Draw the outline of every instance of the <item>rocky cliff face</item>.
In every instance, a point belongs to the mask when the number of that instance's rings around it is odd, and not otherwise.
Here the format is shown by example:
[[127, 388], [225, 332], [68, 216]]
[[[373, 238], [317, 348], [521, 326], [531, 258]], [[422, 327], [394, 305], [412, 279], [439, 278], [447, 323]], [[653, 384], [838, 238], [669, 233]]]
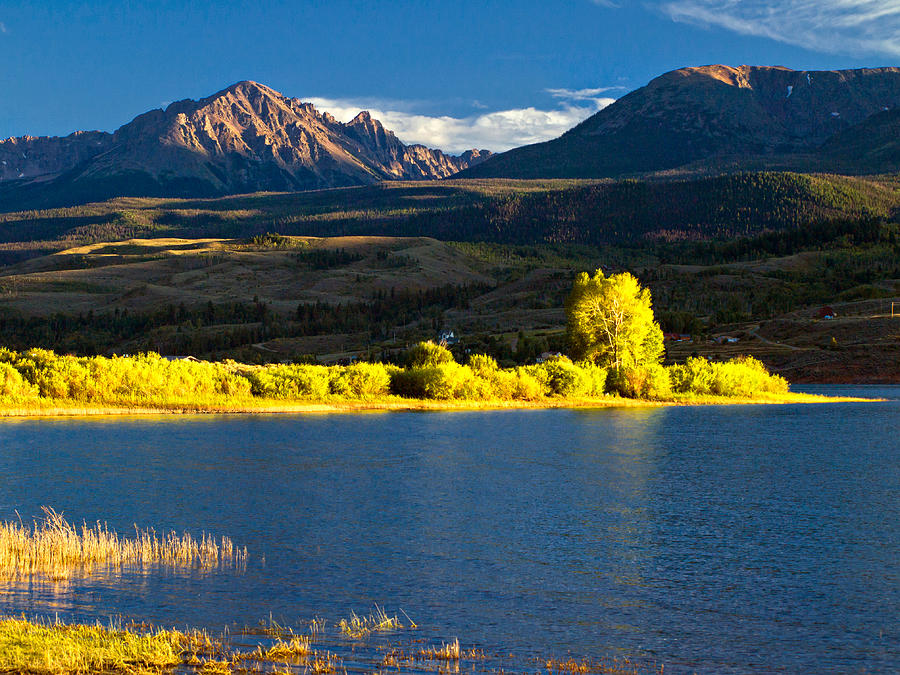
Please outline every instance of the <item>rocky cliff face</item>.
[[876, 113], [900, 107], [900, 67], [835, 71], [796, 71], [780, 67], [730, 66], [715, 65], [675, 70], [661, 76], [610, 105], [554, 141], [511, 150], [466, 173], [473, 176], [549, 177], [558, 176], [612, 177], [666, 170], [703, 161], [754, 156], [776, 158], [795, 153], [814, 153], [827, 139], [860, 123]]
[[347, 124], [337, 123], [338, 131], [360, 143], [356, 149], [359, 154], [366, 156], [375, 164], [386, 168], [392, 178], [424, 179], [435, 178], [444, 178], [486, 159], [492, 153], [482, 150], [470, 150], [460, 156], [449, 156], [438, 150], [430, 149], [422, 145], [405, 145], [397, 139], [393, 132], [386, 130], [379, 121], [371, 117], [369, 112], [363, 111]]
[[77, 132], [65, 137], [37, 137], [27, 136], [7, 139], [0, 141], [0, 181], [6, 180], [27, 179], [61, 173], [68, 170], [106, 150], [111, 146], [112, 134], [94, 131], [91, 132]]
[[185, 100], [145, 113], [110, 135], [97, 132], [77, 133], [65, 138], [15, 138], [0, 142], [0, 180], [51, 179], [62, 174], [55, 187], [82, 200], [120, 195], [181, 195], [188, 196], [262, 190], [296, 190], [367, 184], [387, 179], [441, 179], [484, 160], [490, 152], [473, 150], [458, 158], [418, 145], [406, 146], [365, 111], [346, 125], [296, 98], [288, 98], [261, 84], [245, 80], [201, 101]]
[[673, 71], [651, 81], [647, 86], [629, 94], [569, 132], [573, 135], [602, 136], [627, 128], [639, 119], [645, 124], [652, 123], [676, 133], [689, 133], [718, 147], [741, 150], [750, 149], [761, 151], [792, 148], [806, 149], [815, 148], [836, 133], [858, 123], [873, 114], [900, 105], [900, 68], [890, 68], [835, 71], [794, 71], [783, 67], [729, 66], [715, 65]]

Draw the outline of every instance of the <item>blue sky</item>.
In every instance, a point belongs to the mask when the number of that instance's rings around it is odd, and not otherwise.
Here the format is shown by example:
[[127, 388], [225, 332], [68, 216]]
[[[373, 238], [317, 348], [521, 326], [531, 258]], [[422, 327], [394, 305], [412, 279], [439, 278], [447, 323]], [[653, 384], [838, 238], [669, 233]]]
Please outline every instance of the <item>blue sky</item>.
[[347, 119], [361, 109], [369, 109], [402, 139], [454, 151], [476, 146], [496, 150], [555, 137], [602, 106], [670, 69], [708, 63], [778, 65], [799, 69], [829, 69], [900, 64], [900, 0], [491, 0], [471, 1], [355, 0], [277, 2], [67, 1], [26, 2], [7, 0], [0, 8], [0, 138], [17, 135], [63, 135], [79, 129], [113, 130], [138, 114], [179, 99], [205, 97], [241, 79], [253, 79]]

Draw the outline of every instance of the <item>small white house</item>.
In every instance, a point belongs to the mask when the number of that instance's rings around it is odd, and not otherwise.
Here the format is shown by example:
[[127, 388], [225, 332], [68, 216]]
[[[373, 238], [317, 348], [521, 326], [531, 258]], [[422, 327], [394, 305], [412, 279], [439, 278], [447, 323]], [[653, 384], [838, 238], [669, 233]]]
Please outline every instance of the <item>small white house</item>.
[[454, 345], [458, 343], [458, 339], [455, 335], [454, 331], [450, 330], [444, 330], [439, 333], [438, 339], [438, 343], [442, 345], [449, 346]]

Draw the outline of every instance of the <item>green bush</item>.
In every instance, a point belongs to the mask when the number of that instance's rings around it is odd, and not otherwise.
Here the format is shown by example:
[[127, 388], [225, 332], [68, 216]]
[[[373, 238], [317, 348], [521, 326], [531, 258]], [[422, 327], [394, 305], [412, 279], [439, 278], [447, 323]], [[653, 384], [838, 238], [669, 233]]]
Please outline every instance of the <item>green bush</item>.
[[770, 374], [764, 365], [755, 358], [743, 356], [721, 363], [712, 363], [703, 358], [690, 358], [683, 364], [671, 367], [671, 372], [673, 387], [676, 392], [699, 395], [712, 395], [751, 398], [765, 393], [783, 394], [788, 392], [788, 383], [783, 377]]
[[786, 380], [779, 376], [770, 374], [764, 365], [759, 361], [751, 357], [741, 356], [724, 363], [712, 364], [714, 376], [711, 388], [712, 393], [723, 396], [740, 397], [753, 397], [763, 393], [782, 394], [787, 393], [789, 388]]
[[468, 366], [476, 376], [489, 378], [497, 372], [499, 367], [496, 360], [490, 356], [482, 354], [474, 354], [469, 358]]
[[535, 400], [545, 396], [565, 397], [600, 396], [607, 390], [624, 396], [648, 399], [665, 399], [674, 393], [747, 397], [788, 392], [786, 380], [771, 374], [754, 358], [740, 357], [726, 363], [713, 363], [701, 358], [689, 358], [684, 364], [667, 369], [655, 363], [609, 371], [588, 363], [576, 365], [563, 356], [537, 365], [508, 369], [499, 368], [494, 358], [475, 354], [467, 367], [449, 359], [447, 350], [432, 343], [422, 343], [415, 348], [423, 365], [405, 369], [383, 364], [357, 363], [347, 367], [312, 365], [239, 366], [233, 362], [217, 363], [167, 360], [152, 352], [128, 357], [74, 357], [37, 348], [19, 353], [0, 348], [0, 402], [10, 404], [43, 398], [53, 400], [120, 405], [213, 404], [253, 397], [282, 400], [325, 400], [331, 396], [347, 399], [370, 399], [391, 393], [406, 397], [445, 400]]
[[672, 393], [672, 386], [668, 370], [660, 364], [647, 364], [611, 370], [608, 375], [607, 384], [608, 391], [624, 397], [657, 400], [668, 398]]
[[529, 371], [542, 386], [542, 393], [547, 396], [575, 397], [587, 395], [592, 386], [591, 379], [585, 371], [574, 364], [566, 357], [558, 357], [533, 366], [528, 367]]
[[12, 366], [44, 398], [89, 403], [130, 404], [161, 404], [177, 402], [205, 402], [226, 396], [232, 399], [250, 396], [250, 383], [231, 367], [218, 363], [179, 361], [170, 362], [153, 353], [141, 354], [130, 357], [78, 357], [67, 355], [57, 355], [47, 350], [33, 349], [23, 353], [4, 351], [0, 354], [0, 361]]
[[583, 370], [589, 381], [589, 388], [585, 395], [592, 396], [602, 396], [606, 393], [607, 370], [592, 363], [580, 363], [576, 365]]
[[497, 369], [486, 369], [478, 370], [472, 369], [474, 374], [479, 377], [485, 382], [487, 391], [489, 392], [488, 398], [500, 400], [511, 400], [521, 398], [518, 394], [519, 388], [519, 377], [517, 371], [512, 370]]
[[359, 362], [346, 367], [336, 367], [332, 369], [330, 380], [330, 390], [333, 394], [362, 399], [366, 399], [388, 394], [390, 390], [391, 376], [385, 366], [379, 363], [369, 363]]
[[432, 366], [408, 369], [401, 373], [396, 374], [392, 381], [392, 389], [394, 393], [403, 396], [444, 400], [456, 399], [467, 400], [482, 400], [491, 398], [490, 382], [478, 377], [467, 367], [454, 362]]
[[420, 342], [408, 350], [406, 357], [406, 366], [409, 368], [420, 368], [438, 366], [443, 364], [450, 363], [454, 361], [452, 354], [445, 346], [437, 344], [431, 341]]
[[[390, 372], [391, 379], [390, 386], [391, 393], [398, 396], [409, 398], [428, 398], [426, 384], [432, 383], [439, 378], [439, 374], [435, 372], [436, 366], [426, 368], [398, 368]], [[433, 383], [428, 387], [433, 390]]]
[[39, 394], [38, 389], [25, 380], [19, 372], [11, 364], [0, 362], [0, 401], [7, 403], [20, 403], [37, 399]]
[[530, 373], [526, 367], [518, 367], [515, 372], [516, 379], [515, 384], [514, 399], [527, 400], [535, 400], [541, 398], [542, 394], [542, 386], [539, 380], [535, 376]]
[[325, 366], [303, 365], [274, 365], [247, 371], [246, 376], [251, 385], [251, 391], [254, 396], [268, 398], [288, 400], [293, 399], [315, 399], [320, 400], [326, 398], [330, 392], [329, 368]]
[[681, 393], [693, 393], [699, 395], [712, 394], [714, 375], [712, 365], [707, 359], [700, 357], [690, 357], [682, 364], [673, 366], [669, 369], [674, 391]]

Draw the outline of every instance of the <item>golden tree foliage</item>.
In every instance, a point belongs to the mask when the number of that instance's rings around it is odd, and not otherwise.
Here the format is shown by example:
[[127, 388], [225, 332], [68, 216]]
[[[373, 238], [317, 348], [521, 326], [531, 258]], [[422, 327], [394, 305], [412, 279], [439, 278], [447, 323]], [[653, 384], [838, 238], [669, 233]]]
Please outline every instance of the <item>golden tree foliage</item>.
[[566, 303], [567, 333], [573, 357], [593, 362], [604, 367], [615, 369], [660, 362], [663, 352], [663, 338], [661, 330], [654, 318], [649, 290], [642, 287], [634, 276], [626, 272], [606, 277], [599, 268], [592, 277], [583, 272], [577, 276]]

